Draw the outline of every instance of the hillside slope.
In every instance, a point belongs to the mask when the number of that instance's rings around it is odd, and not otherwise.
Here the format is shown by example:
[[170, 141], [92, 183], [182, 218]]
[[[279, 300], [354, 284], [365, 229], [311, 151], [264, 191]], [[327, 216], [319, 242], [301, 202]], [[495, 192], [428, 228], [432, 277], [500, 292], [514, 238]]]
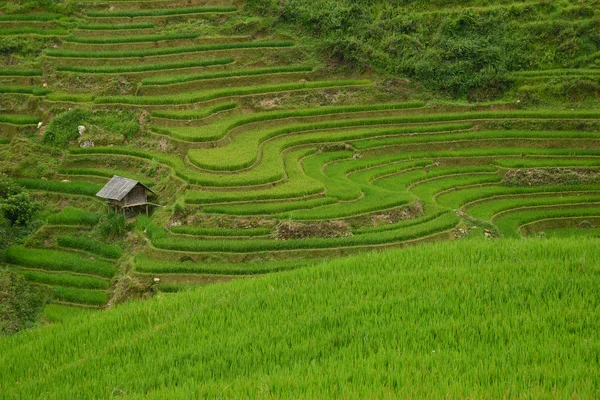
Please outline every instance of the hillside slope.
[[597, 398], [600, 392], [600, 299], [596, 292], [600, 284], [600, 250], [595, 240], [505, 240], [444, 243], [334, 261], [314, 267], [221, 286], [214, 286], [142, 302], [133, 302], [106, 312], [87, 315], [66, 325], [55, 325], [0, 340], [0, 392], [2, 398], [185, 398], [395, 398], [400, 397], [501, 398]]
[[[316, 259], [471, 236], [512, 237], [545, 235], [597, 236], [600, 223], [600, 100], [598, 59], [600, 15], [592, 1], [403, 1], [391, 6], [381, 1], [235, 1], [231, 0], [121, 1], [0, 1], [0, 183], [6, 178], [36, 199], [41, 209], [34, 225], [18, 230], [0, 217], [0, 232], [18, 232], [0, 245], [0, 262], [16, 269], [64, 305], [101, 309], [148, 293], [156, 277], [161, 291], [179, 291], [187, 287], [300, 268]], [[135, 218], [145, 207], [130, 212], [128, 221], [110, 211], [96, 194], [114, 174], [140, 181], [155, 191], [149, 217]], [[0, 208], [11, 201], [0, 196]]]

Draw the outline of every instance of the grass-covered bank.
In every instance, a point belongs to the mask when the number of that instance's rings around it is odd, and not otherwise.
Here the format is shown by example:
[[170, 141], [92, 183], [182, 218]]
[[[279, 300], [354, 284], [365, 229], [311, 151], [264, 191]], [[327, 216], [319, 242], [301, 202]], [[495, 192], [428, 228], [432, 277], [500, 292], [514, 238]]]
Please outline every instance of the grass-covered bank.
[[[598, 9], [589, 2], [568, 0], [533, 2], [471, 0], [467, 1], [423, 0], [382, 1], [320, 0], [247, 0], [246, 9], [270, 17], [285, 29], [293, 31], [299, 37], [313, 37], [312, 43], [324, 56], [333, 58], [343, 65], [350, 65], [359, 68], [373, 68], [393, 76], [408, 76], [420, 82], [428, 89], [440, 95], [479, 101], [500, 97], [515, 84], [511, 72], [520, 71], [591, 67], [600, 49], [598, 30], [600, 23]], [[582, 76], [568, 80], [571, 93], [562, 93], [566, 97], [580, 96], [582, 91], [589, 90], [591, 96], [600, 89], [596, 80]], [[536, 92], [553, 89], [545, 86], [528, 91], [530, 97], [542, 96]]]
[[163, 297], [128, 304], [105, 313], [86, 315], [65, 325], [55, 325], [0, 340], [0, 384], [4, 398], [63, 398], [67, 397], [100, 398], [122, 395], [131, 398], [213, 397], [242, 398], [258, 397], [293, 398], [471, 397], [596, 398], [600, 392], [600, 298], [596, 292], [600, 282], [600, 249], [595, 240], [468, 241], [437, 244], [328, 262], [320, 266]]

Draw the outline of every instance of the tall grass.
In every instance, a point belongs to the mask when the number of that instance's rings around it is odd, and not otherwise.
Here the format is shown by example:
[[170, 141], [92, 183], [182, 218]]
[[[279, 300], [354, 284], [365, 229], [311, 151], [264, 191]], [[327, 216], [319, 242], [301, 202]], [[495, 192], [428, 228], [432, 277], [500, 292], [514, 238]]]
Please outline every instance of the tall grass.
[[227, 88], [162, 96], [116, 96], [98, 97], [93, 100], [98, 104], [124, 104], [147, 105], [169, 105], [188, 104], [217, 99], [222, 97], [243, 96], [290, 91], [314, 89], [321, 89], [331, 87], [360, 86], [371, 85], [371, 81], [353, 80], [341, 80], [337, 81], [325, 81], [305, 82], [281, 84]]
[[[178, 120], [199, 119], [205, 118], [215, 113], [233, 109], [237, 107], [237, 103], [233, 102], [228, 102], [210, 108], [197, 110], [157, 110], [151, 112], [151, 116], [157, 118], [174, 119]], [[151, 128], [159, 133], [167, 134], [171, 134], [170, 130], [154, 126]]]
[[49, 285], [55, 285], [67, 287], [71, 287], [85, 289], [99, 289], [104, 290], [109, 289], [110, 283], [108, 280], [84, 275], [76, 275], [60, 273], [51, 273], [27, 269], [22, 269], [20, 272], [27, 280], [38, 283]]
[[213, 236], [234, 237], [243, 237], [262, 236], [269, 235], [272, 230], [268, 228], [238, 229], [214, 228], [207, 228], [184, 225], [182, 226], [177, 226], [170, 229], [172, 233], [196, 236], [205, 236], [209, 237]]
[[97, 192], [101, 189], [103, 185], [82, 181], [63, 182], [57, 181], [31, 179], [20, 178], [15, 180], [18, 184], [29, 189], [47, 191], [68, 194], [91, 196], [95, 196]]
[[85, 225], [92, 226], [97, 225], [100, 220], [100, 214], [94, 212], [90, 212], [79, 209], [70, 206], [66, 206], [68, 207], [63, 208], [60, 213], [51, 215], [48, 218], [48, 223], [52, 225]]
[[496, 216], [493, 221], [504, 236], [516, 238], [520, 236], [519, 228], [524, 225], [537, 221], [549, 219], [562, 219], [586, 217], [600, 217], [600, 203], [591, 204], [573, 204], [570, 209], [563, 206], [557, 207], [550, 206], [542, 210], [530, 210], [524, 209], [517, 212], [509, 212]]
[[61, 49], [50, 49], [46, 50], [46, 55], [51, 57], [66, 58], [122, 58], [145, 57], [182, 54], [186, 53], [225, 50], [265, 48], [281, 48], [294, 46], [294, 42], [290, 41], [256, 41], [253, 42], [211, 43], [207, 44], [173, 47], [164, 47], [152, 49], [134, 50], [104, 51], [81, 51]]
[[145, 22], [138, 23], [126, 23], [122, 24], [106, 23], [94, 23], [82, 24], [78, 26], [78, 29], [85, 30], [97, 30], [101, 31], [120, 30], [130, 30], [147, 29], [151, 29], [155, 27], [153, 23]]
[[37, 124], [40, 120], [40, 118], [36, 116], [28, 115], [3, 114], [2, 114], [0, 114], [0, 123], [7, 123], [17, 125], [32, 125]]
[[94, 44], [116, 44], [125, 43], [148, 42], [152, 42], [172, 40], [194, 39], [200, 36], [196, 33], [174, 33], [172, 34], [156, 34], [152, 35], [130, 36], [99, 37], [89, 36], [70, 36], [64, 40], [73, 43]]
[[41, 69], [31, 68], [3, 68], [1, 69], [0, 70], [0, 76], [42, 76], [42, 71]]
[[[314, 117], [339, 114], [396, 110], [418, 108], [423, 107], [426, 103], [418, 102], [404, 102], [402, 103], [374, 104], [363, 105], [322, 107], [306, 109], [257, 113], [246, 115], [241, 115], [223, 119], [207, 126], [190, 128], [176, 128], [168, 130], [172, 136], [181, 140], [194, 141], [203, 141], [218, 140], [224, 137], [232, 130], [241, 126], [254, 123], [271, 121], [282, 119], [282, 125], [286, 122], [285, 119], [290, 118]], [[323, 123], [322, 127], [341, 127], [346, 126], [350, 123], [342, 121], [330, 121]]]
[[65, 271], [95, 275], [110, 278], [115, 274], [117, 268], [113, 265], [102, 261], [92, 260], [71, 253], [53, 250], [26, 248], [22, 246], [17, 246], [7, 249], [5, 255], [8, 262], [28, 267], [51, 270], [52, 271]]
[[108, 302], [108, 295], [106, 292], [97, 290], [90, 290], [67, 287], [55, 286], [52, 289], [53, 295], [55, 299], [66, 302], [101, 306]]
[[20, 27], [22, 28], [8, 29], [0, 29], [0, 36], [21, 35], [27, 35], [50, 36], [66, 36], [70, 33], [66, 30], [62, 29], [43, 29], [32, 27]]
[[50, 21], [59, 19], [62, 16], [59, 14], [40, 13], [36, 14], [8, 14], [0, 15], [0, 21]]
[[516, 198], [492, 198], [467, 208], [467, 212], [474, 217], [485, 220], [491, 220], [494, 215], [511, 210], [515, 210], [524, 207], [537, 207], [555, 205], [563, 205], [591, 203], [600, 201], [599, 193], [588, 194], [584, 193], [572, 193], [544, 195], [542, 194], [537, 195], [533, 194], [520, 196]]
[[136, 10], [95, 11], [91, 11], [87, 12], [88, 17], [101, 18], [126, 17], [132, 18], [137, 17], [151, 17], [164, 16], [189, 14], [212, 13], [220, 13], [237, 11], [237, 7], [233, 6], [205, 6], [201, 7], [179, 8], [154, 9]]
[[111, 65], [95, 66], [61, 65], [57, 66], [57, 71], [81, 73], [101, 74], [122, 73], [127, 73], [146, 72], [162, 70], [171, 70], [201, 67], [223, 65], [233, 63], [235, 59], [228, 57], [223, 58], [207, 59], [202, 59], [189, 61], [146, 64], [122, 65]]
[[91, 239], [83, 237], [63, 236], [58, 236], [57, 241], [60, 246], [67, 248], [82, 250], [101, 256], [115, 259], [121, 257], [123, 251], [116, 246], [107, 244]]
[[384, 232], [368, 233], [360, 235], [337, 238], [316, 238], [283, 240], [256, 240], [246, 241], [216, 240], [197, 240], [181, 238], [165, 237], [152, 240], [153, 245], [161, 249], [194, 252], [215, 252], [244, 253], [270, 251], [322, 249], [345, 247], [360, 247], [403, 242], [424, 237], [450, 229], [458, 225], [458, 218], [453, 214], [445, 214], [430, 221], [405, 229], [398, 229]]
[[147, 78], [142, 80], [142, 84], [150, 86], [151, 85], [168, 85], [203, 80], [234, 77], [253, 76], [258, 76], [268, 74], [303, 72], [311, 72], [314, 67], [293, 65], [292, 66], [288, 66], [261, 68], [240, 70], [209, 72], [197, 74], [170, 76], [162, 76]]
[[180, 262], [155, 259], [142, 255], [136, 255], [135, 260], [135, 268], [137, 272], [152, 274], [202, 274], [225, 275], [253, 275], [271, 273], [292, 270], [312, 264], [310, 261], [290, 261], [260, 262], [231, 264], [215, 263]]
[[600, 185], [574, 185], [552, 186], [520, 187], [511, 187], [495, 185], [489, 185], [480, 187], [466, 188], [459, 190], [451, 191], [438, 196], [437, 201], [442, 205], [456, 209], [467, 204], [487, 198], [509, 195], [527, 195], [531, 194], [568, 195], [569, 192], [579, 192], [600, 190]]
[[51, 93], [51, 90], [40, 86], [0, 86], [0, 93], [23, 94], [30, 94], [36, 96], [43, 96]]
[[58, 398], [69, 398], [73, 392], [85, 398], [113, 397], [116, 390], [131, 397], [146, 397], [150, 389], [156, 398], [180, 398], [185, 396], [243, 398], [268, 390], [269, 396], [281, 398], [416, 398], [437, 397], [502, 398], [508, 391], [541, 398], [570, 397], [595, 398], [599, 389], [600, 370], [589, 367], [597, 365], [597, 320], [600, 250], [595, 240], [459, 241], [359, 256], [253, 280], [241, 280], [174, 295], [129, 303], [103, 313], [95, 313], [0, 340], [0, 363], [4, 366], [0, 381], [8, 398], [39, 398], [51, 393]]

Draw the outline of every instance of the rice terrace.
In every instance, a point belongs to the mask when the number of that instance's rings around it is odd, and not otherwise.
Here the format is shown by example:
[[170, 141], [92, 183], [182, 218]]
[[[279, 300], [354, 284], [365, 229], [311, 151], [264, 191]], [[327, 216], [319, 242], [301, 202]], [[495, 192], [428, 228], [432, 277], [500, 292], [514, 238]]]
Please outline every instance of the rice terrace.
[[600, 2], [595, 0], [0, 0], [0, 399], [201, 398], [363, 399], [368, 398], [539, 398], [600, 399]]

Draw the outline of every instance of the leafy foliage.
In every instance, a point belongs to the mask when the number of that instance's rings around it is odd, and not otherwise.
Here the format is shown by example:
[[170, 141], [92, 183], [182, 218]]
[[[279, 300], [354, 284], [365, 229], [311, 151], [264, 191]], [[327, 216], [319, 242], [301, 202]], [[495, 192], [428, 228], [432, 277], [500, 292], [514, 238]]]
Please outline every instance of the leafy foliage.
[[7, 199], [2, 207], [2, 210], [5, 217], [9, 221], [11, 225], [25, 226], [29, 224], [40, 207], [27, 193], [20, 193], [9, 197]]
[[55, 117], [49, 125], [45, 133], [44, 142], [57, 147], [66, 147], [70, 141], [75, 140], [79, 135], [77, 127], [81, 125], [87, 128], [95, 127], [100, 130], [115, 134], [121, 134], [128, 139], [139, 132], [139, 123], [135, 113], [129, 111], [113, 112], [93, 112], [87, 109], [81, 108], [74, 108]]
[[578, 58], [599, 51], [600, 39], [597, 33], [598, 20], [583, 20], [578, 23], [565, 19], [552, 19], [557, 7], [548, 2], [541, 5], [489, 6], [477, 8], [481, 2], [471, 1], [449, 11], [447, 1], [412, 1], [386, 2], [379, 0], [360, 1], [294, 0], [279, 2], [268, 0], [249, 0], [246, 5], [253, 11], [278, 17], [280, 21], [320, 39], [318, 45], [323, 53], [358, 68], [372, 66], [395, 75], [405, 74], [417, 79], [430, 89], [455, 97], [483, 100], [496, 97], [511, 85], [507, 72], [528, 69], [562, 68], [572, 66]]

